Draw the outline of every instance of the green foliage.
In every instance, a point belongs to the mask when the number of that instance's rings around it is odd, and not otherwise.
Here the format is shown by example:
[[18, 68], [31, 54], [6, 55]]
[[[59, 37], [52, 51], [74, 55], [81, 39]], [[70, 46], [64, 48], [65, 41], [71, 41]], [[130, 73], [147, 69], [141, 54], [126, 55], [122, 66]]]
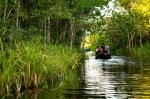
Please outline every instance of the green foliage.
[[[85, 13], [91, 10], [92, 8], [93, 10], [95, 6], [102, 7], [102, 6], [107, 4], [109, 0], [91, 0], [93, 1], [89, 0], [78, 0], [78, 2], [77, 9], [81, 9], [80, 10], [80, 11], [84, 11]], [[79, 10], [78, 10], [78, 11], [79, 11]]]
[[[84, 26], [84, 19], [78, 19], [81, 15], [85, 17], [95, 6], [101, 6], [109, 0], [96, 0], [87, 2], [86, 0], [0, 0], [0, 46], [0, 72], [0, 96], [4, 95], [5, 93], [9, 96], [12, 91], [19, 93], [23, 89], [30, 89], [34, 88], [39, 87], [47, 88], [48, 84], [52, 83], [56, 79], [62, 79], [67, 74], [68, 70], [72, 70], [74, 68], [79, 64], [78, 62], [80, 55], [76, 49], [71, 47], [79, 46], [79, 43], [82, 37], [83, 30]], [[66, 45], [60, 45], [65, 43], [70, 44], [70, 48]], [[59, 45], [54, 45], [52, 44], [59, 44]]]
[[140, 17], [141, 16], [147, 17], [150, 16], [150, 12], [149, 11], [150, 7], [149, 4], [150, 4], [149, 0], [117, 0], [120, 2], [121, 6], [122, 6], [126, 9], [130, 11], [133, 11], [135, 13], [140, 13]]
[[29, 30], [25, 30], [21, 28], [14, 28], [16, 27], [8, 28], [4, 27], [0, 28], [0, 37], [2, 38], [3, 44], [4, 42], [7, 46], [8, 43], [8, 46], [12, 46], [10, 45], [12, 44], [19, 41], [30, 41], [33, 37], [38, 35], [42, 36], [42, 31], [41, 31], [35, 27], [31, 26], [27, 29]]
[[79, 64], [79, 60], [80, 55], [75, 49], [71, 51], [70, 52], [69, 47], [61, 45], [60, 46], [54, 45], [49, 45], [45, 47], [43, 43], [42, 45], [39, 40], [41, 39], [37, 37], [27, 42], [23, 42], [15, 43], [16, 48], [14, 49], [7, 47], [4, 48], [2, 41], [0, 40], [1, 49], [0, 52], [0, 65], [0, 81], [1, 79], [0, 86], [0, 96], [10, 93], [14, 91], [19, 94], [22, 90], [28, 89], [32, 89], [37, 87], [41, 87], [44, 88], [49, 85], [45, 83], [52, 84], [54, 80], [59, 79], [63, 79], [68, 72], [74, 68]]
[[149, 56], [150, 54], [149, 48], [150, 50], [150, 45], [149, 44], [145, 44], [145, 45], [142, 46], [144, 47], [137, 47], [133, 48], [130, 54], [134, 59], [137, 59], [142, 61], [143, 62], [149, 62], [150, 58]]
[[[107, 4], [109, 0], [95, 0], [91, 1], [89, 0], [87, 3], [87, 0], [9, 0], [1, 1], [0, 2], [0, 11], [0, 22], [2, 22], [2, 24], [0, 24], [0, 29], [6, 28], [6, 29], [2, 34], [7, 36], [1, 39], [6, 39], [11, 37], [7, 35], [13, 35], [14, 38], [18, 38], [23, 39], [27, 37], [32, 38], [31, 35], [41, 34], [42, 30], [43, 35], [45, 33], [44, 37], [45, 41], [52, 42], [52, 43], [61, 42], [66, 43], [71, 41], [72, 40], [74, 45], [75, 44], [79, 44], [79, 40], [79, 39], [81, 35], [76, 35], [76, 32], [78, 32], [84, 29], [85, 29], [83, 22], [84, 18], [87, 15], [92, 11], [95, 6], [99, 6], [101, 7], [106, 4]], [[40, 32], [39, 32], [35, 34], [34, 33], [30, 34], [30, 27], [35, 27], [33, 28], [39, 29]], [[79, 17], [83, 17], [80, 20]], [[74, 19], [72, 22], [70, 20]], [[78, 23], [79, 21], [83, 23]], [[73, 36], [71, 33], [73, 32]], [[80, 28], [76, 28], [79, 27], [80, 25]], [[79, 32], [82, 33], [84, 32]]]
[[87, 35], [89, 36], [85, 36], [85, 40], [82, 42], [82, 46], [84, 42], [84, 47], [87, 48], [91, 48], [89, 49], [95, 51], [95, 50], [99, 45], [100, 47], [102, 43], [104, 43], [108, 45], [109, 46], [111, 46], [111, 41], [109, 35], [102, 33], [95, 33], [91, 34]]
[[[110, 45], [112, 49], [115, 53], [122, 53], [126, 52], [122, 50], [126, 50], [130, 51], [130, 49], [135, 47], [137, 46], [141, 46], [146, 42], [150, 40], [149, 34], [150, 30], [149, 25], [149, 16], [148, 12], [147, 12], [149, 8], [147, 5], [149, 4], [148, 0], [143, 1], [145, 0], [138, 1], [138, 0], [135, 3], [135, 0], [118, 0], [119, 2], [119, 4], [117, 2], [117, 5], [121, 5], [123, 7], [127, 10], [123, 12], [117, 12], [113, 11], [112, 16], [110, 17], [103, 18], [101, 15], [100, 19], [101, 17], [100, 22], [98, 19], [94, 18], [95, 15], [93, 15], [93, 16], [94, 20], [88, 23], [89, 25], [89, 31], [92, 30], [91, 33], [98, 32], [100, 32], [100, 37], [96, 38], [94, 38], [98, 40], [93, 40], [92, 49], [95, 49], [99, 42], [105, 42], [105, 41], [108, 37], [110, 41], [108, 45]], [[105, 36], [105, 38], [104, 39], [101, 37]]]
[[147, 11], [150, 8], [146, 5], [150, 3], [146, 0], [140, 0], [142, 1], [136, 0], [138, 1], [132, 0], [118, 0], [121, 6], [125, 8], [126, 10], [126, 12], [124, 13], [113, 13], [113, 16], [110, 18], [106, 19], [107, 23], [107, 29], [108, 35], [109, 33], [112, 39], [112, 42], [115, 48], [120, 48], [127, 49], [125, 48], [129, 49], [133, 47], [140, 46], [146, 42], [149, 41], [150, 37], [149, 36], [149, 15]]

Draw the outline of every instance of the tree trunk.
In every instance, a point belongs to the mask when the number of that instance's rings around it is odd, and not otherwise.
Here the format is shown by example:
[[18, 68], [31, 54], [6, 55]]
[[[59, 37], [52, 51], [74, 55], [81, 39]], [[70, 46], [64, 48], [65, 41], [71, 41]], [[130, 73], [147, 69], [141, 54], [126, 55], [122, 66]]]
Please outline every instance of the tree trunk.
[[3, 17], [3, 21], [5, 26], [6, 26], [6, 18], [7, 10], [8, 4], [7, 6], [8, 0], [5, 0], [5, 5]]
[[8, 19], [13, 9], [10, 9], [10, 10], [7, 15], [7, 19]]
[[74, 41], [75, 37], [74, 30], [74, 18], [71, 18], [70, 21], [70, 50], [72, 50], [72, 48]]
[[57, 33], [55, 39], [55, 43], [58, 43], [59, 39], [59, 35], [58, 37], [59, 32], [58, 27], [59, 29], [59, 21], [57, 19], [56, 24], [56, 31]]
[[47, 39], [48, 43], [50, 43], [51, 37], [51, 33], [50, 29], [51, 25], [50, 20], [50, 16], [48, 16], [48, 30]]
[[142, 43], [142, 35], [140, 31], [140, 40], [139, 40], [141, 48], [143, 46]]
[[134, 37], [135, 33], [132, 33], [131, 36], [131, 48], [135, 47], [134, 46]]
[[45, 17], [44, 28], [44, 33], [45, 41], [44, 39], [45, 43], [45, 48], [46, 46], [46, 42], [47, 44], [46, 40], [47, 42], [47, 34], [46, 36], [47, 32], [47, 22]]
[[84, 53], [85, 40], [85, 34], [82, 38], [82, 49]]
[[127, 48], [131, 51], [131, 40], [129, 32], [128, 34], [128, 44]]
[[68, 24], [66, 22], [65, 27], [63, 37], [63, 41], [65, 41], [66, 37]]
[[59, 25], [60, 33], [59, 38], [59, 42], [62, 43], [63, 41], [63, 39], [64, 27], [62, 23]]
[[17, 5], [17, 9], [16, 13], [17, 11], [16, 22], [16, 28], [19, 28], [19, 16], [20, 12], [19, 14], [20, 10], [19, 12], [20, 8], [20, 0], [18, 0]]

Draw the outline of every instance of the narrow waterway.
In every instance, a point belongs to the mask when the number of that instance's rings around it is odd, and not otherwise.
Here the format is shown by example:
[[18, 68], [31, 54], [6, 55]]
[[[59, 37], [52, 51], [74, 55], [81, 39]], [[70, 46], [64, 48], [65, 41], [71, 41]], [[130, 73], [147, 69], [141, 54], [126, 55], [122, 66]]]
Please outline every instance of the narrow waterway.
[[44, 93], [37, 94], [28, 95], [24, 95], [24, 98], [41, 99], [150, 99], [150, 65], [146, 64], [142, 65], [139, 63], [131, 61], [127, 58], [123, 56], [113, 56], [112, 59], [107, 60], [95, 59], [93, 55], [87, 59], [85, 59], [85, 65], [77, 72], [74, 75], [70, 81], [65, 82], [61, 90], [51, 91], [44, 92]]

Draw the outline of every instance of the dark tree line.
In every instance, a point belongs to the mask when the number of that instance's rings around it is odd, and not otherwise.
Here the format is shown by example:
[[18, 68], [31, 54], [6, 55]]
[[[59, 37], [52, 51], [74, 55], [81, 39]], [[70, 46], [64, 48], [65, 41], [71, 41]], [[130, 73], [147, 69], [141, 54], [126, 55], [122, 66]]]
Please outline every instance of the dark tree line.
[[32, 38], [36, 35], [42, 35], [43, 37], [43, 41], [46, 43], [68, 43], [71, 47], [75, 44], [77, 44], [78, 45], [81, 41], [82, 36], [85, 29], [84, 23], [83, 21], [94, 8], [95, 6], [99, 6], [102, 7], [102, 6], [107, 4], [109, 0], [58, 0], [1, 0], [0, 3], [0, 35], [4, 42], [12, 42], [15, 40], [28, 40]]

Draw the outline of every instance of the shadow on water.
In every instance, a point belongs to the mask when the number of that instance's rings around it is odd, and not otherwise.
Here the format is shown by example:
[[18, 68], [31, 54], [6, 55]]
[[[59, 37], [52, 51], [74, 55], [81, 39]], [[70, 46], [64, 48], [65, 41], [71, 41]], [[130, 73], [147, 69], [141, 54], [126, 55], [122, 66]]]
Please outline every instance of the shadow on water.
[[[37, 92], [35, 95], [31, 93], [35, 97], [31, 99], [150, 99], [150, 66], [148, 65], [144, 65], [144, 66], [130, 60], [127, 57], [123, 56], [112, 56], [112, 58], [108, 60], [106, 60], [96, 59], [92, 56], [87, 59], [85, 59], [85, 65], [76, 72], [74, 74], [71, 78], [71, 80], [65, 82], [63, 87], [59, 90], [53, 91], [54, 92], [48, 91], [37, 95]], [[25, 94], [26, 98], [26, 99], [30, 97], [30, 93], [29, 95]]]

